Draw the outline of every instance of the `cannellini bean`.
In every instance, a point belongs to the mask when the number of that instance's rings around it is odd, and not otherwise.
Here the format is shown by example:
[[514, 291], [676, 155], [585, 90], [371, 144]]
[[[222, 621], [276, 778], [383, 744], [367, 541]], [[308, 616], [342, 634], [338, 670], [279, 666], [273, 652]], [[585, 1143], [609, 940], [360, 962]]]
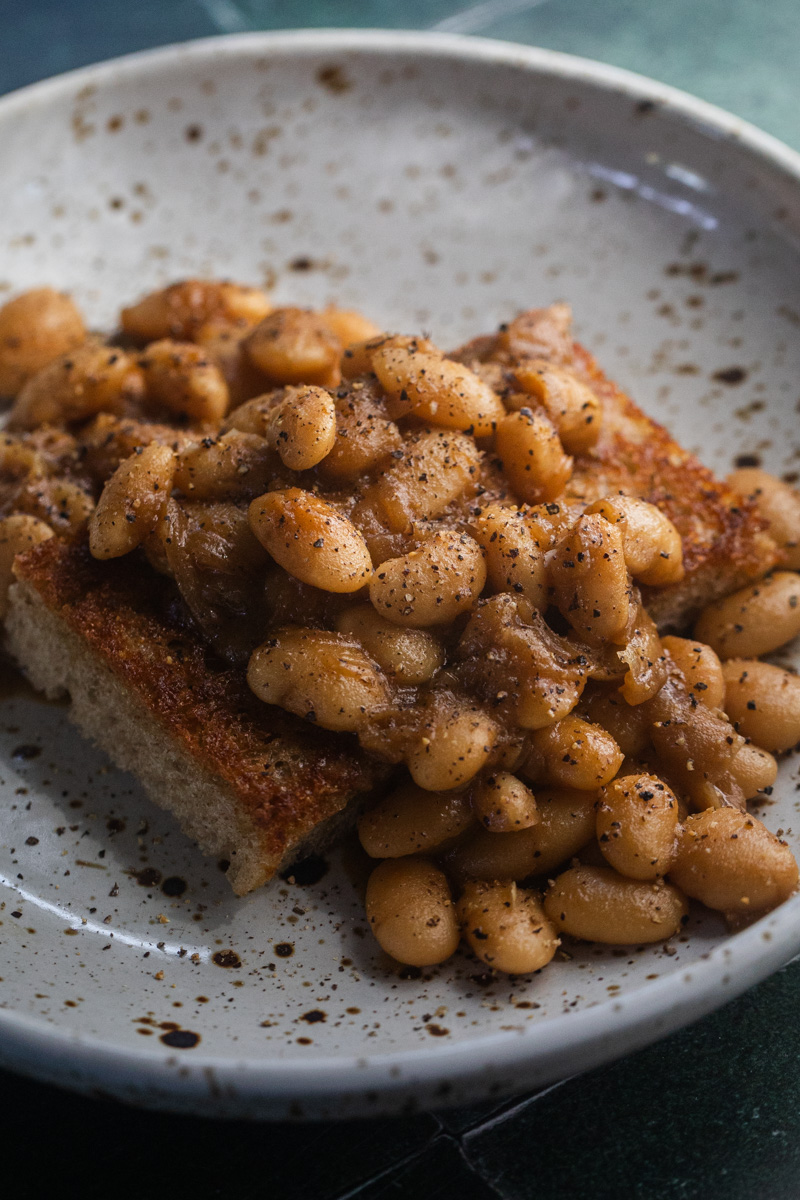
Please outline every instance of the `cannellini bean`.
[[121, 310], [121, 325], [126, 334], [145, 343], [168, 338], [178, 340], [192, 340], [199, 328], [211, 321], [235, 325], [253, 326], [270, 312], [270, 300], [262, 290], [233, 283], [199, 279], [188, 279], [150, 293], [133, 305]]
[[88, 341], [54, 360], [30, 378], [18, 394], [9, 419], [9, 426], [20, 429], [33, 429], [44, 423], [57, 424], [84, 420], [101, 412], [121, 412], [128, 402], [141, 400], [145, 389], [144, 374], [132, 356], [121, 350], [92, 341]]
[[175, 465], [175, 456], [168, 447], [152, 443], [135, 452], [123, 462], [107, 482], [89, 523], [90, 551], [96, 559], [108, 559], [123, 556], [137, 547], [156, 526], [169, 501]]
[[464, 431], [482, 438], [492, 434], [505, 412], [500, 397], [466, 366], [443, 357], [439, 352], [427, 352], [413, 346], [408, 347], [386, 346], [376, 350], [371, 357], [372, 369], [393, 404], [392, 414], [395, 418], [410, 415], [444, 428]]
[[81, 314], [70, 297], [49, 287], [24, 292], [5, 303], [0, 309], [0, 395], [15, 396], [29, 379], [55, 359], [81, 345], [86, 337], [86, 331]]
[[376, 570], [370, 585], [370, 599], [378, 612], [395, 623], [416, 628], [449, 624], [461, 613], [469, 610], [480, 594], [486, 581], [486, 568], [480, 547], [469, 535], [452, 531], [442, 531], [435, 534], [407, 555], [383, 562]]
[[479, 959], [495, 969], [514, 975], [527, 974], [541, 969], [551, 961], [559, 944], [559, 940], [551, 923], [546, 917], [538, 893], [517, 887], [516, 883], [478, 882], [466, 884], [457, 908], [464, 935], [471, 949]]
[[445, 791], [463, 787], [489, 762], [500, 732], [498, 726], [487, 713], [466, 699], [460, 699], [451, 693], [433, 693], [417, 736], [411, 742], [405, 756], [412, 780], [427, 791]]
[[398, 426], [388, 417], [383, 400], [376, 397], [373, 389], [357, 384], [348, 389], [338, 388], [333, 399], [336, 417], [335, 439], [330, 451], [320, 465], [322, 474], [335, 482], [359, 482], [367, 472], [400, 448], [403, 440]]
[[551, 884], [544, 898], [544, 910], [557, 932], [564, 932], [579, 939], [610, 944], [644, 944], [664, 940], [678, 933], [688, 916], [688, 903], [679, 888], [661, 880], [645, 881], [624, 878], [609, 867], [578, 866], [568, 869]]
[[250, 688], [264, 702], [277, 705], [325, 728], [345, 732], [356, 732], [369, 721], [374, 710], [388, 702], [388, 686], [384, 676], [359, 645], [338, 634], [320, 630], [295, 627], [285, 627], [275, 631], [251, 656], [246, 677]]
[[534, 732], [532, 738], [534, 754], [541, 762], [541, 769], [546, 781], [555, 785], [582, 790], [595, 790], [610, 782], [623, 762], [623, 752], [606, 730], [574, 715], [569, 715], [552, 725]]
[[497, 832], [508, 832], [528, 828], [538, 823], [539, 817], [534, 794], [518, 777], [506, 771], [502, 771], [482, 779], [474, 788], [472, 795], [472, 805], [475, 815], [486, 829]]
[[619, 777], [603, 789], [598, 803], [596, 830], [601, 851], [609, 865], [625, 877], [639, 880], [654, 879], [667, 873], [675, 856], [679, 813], [678, 802], [671, 790], [654, 775], [642, 774]]
[[544, 524], [531, 516], [530, 511], [507, 505], [491, 504], [483, 508], [474, 523], [474, 534], [485, 555], [489, 584], [493, 590], [523, 595], [536, 607], [542, 609], [546, 607], [548, 582], [545, 556], [551, 545], [551, 532]]
[[21, 514], [14, 514], [0, 520], [0, 621], [5, 619], [8, 609], [8, 593], [13, 580], [13, 565], [15, 557], [53, 536], [53, 530], [44, 522], [35, 517]]
[[401, 963], [422, 967], [434, 965], [449, 958], [459, 946], [459, 932], [455, 909], [446, 878], [439, 868], [423, 859], [404, 858], [382, 862], [371, 875], [367, 886], [366, 911], [374, 936], [384, 951]]
[[685, 679], [689, 693], [710, 708], [724, 707], [725, 682], [722, 664], [712, 648], [694, 639], [686, 639], [673, 636], [668, 636], [661, 639], [661, 646], [669, 652], [671, 658]]
[[605, 687], [583, 693], [580, 704], [580, 714], [591, 722], [604, 728], [614, 740], [626, 757], [638, 758], [649, 746], [651, 718], [647, 709], [639, 705], [633, 706], [628, 703], [616, 687]]
[[542, 414], [524, 408], [517, 412], [506, 415], [498, 422], [495, 445], [506, 476], [519, 499], [530, 504], [553, 501], [561, 494], [572, 473], [573, 460], [565, 454], [557, 433], [550, 420]]
[[202, 500], [233, 500], [262, 493], [268, 485], [275, 464], [273, 453], [264, 438], [233, 429], [216, 440], [206, 439], [200, 444], [192, 444], [178, 454], [173, 485], [191, 499]]
[[670, 870], [670, 878], [687, 894], [711, 908], [727, 913], [759, 914], [770, 910], [787, 899], [797, 887], [798, 869], [791, 850], [754, 817], [732, 808], [708, 809], [688, 817], [680, 833], [676, 860]]
[[764, 750], [778, 752], [789, 750], [800, 741], [800, 678], [780, 667], [754, 660], [731, 659], [721, 667], [725, 699], [720, 703], [738, 730]]
[[800, 575], [792, 572], [778, 571], [756, 584], [748, 586], [708, 606], [702, 613], [695, 626], [695, 636], [712, 647], [721, 659], [736, 658], [755, 658], [772, 652], [793, 639], [800, 631]]
[[480, 828], [464, 837], [444, 858], [446, 869], [455, 879], [520, 880], [532, 875], [549, 873], [582, 849], [595, 836], [595, 793], [566, 789], [543, 789], [536, 792], [538, 823], [516, 832], [493, 832]]
[[354, 525], [333, 507], [312, 493], [296, 488], [289, 489], [267, 493], [252, 501], [249, 511], [250, 526], [258, 539], [280, 566], [298, 579], [322, 590], [337, 593], [355, 592], [370, 581], [372, 565], [365, 541]]
[[153, 400], [178, 415], [200, 422], [217, 422], [225, 416], [229, 401], [229, 394], [226, 382], [219, 368], [201, 347], [187, 342], [178, 342], [165, 339], [150, 344], [137, 361], [143, 370], [148, 394]]
[[598, 513], [620, 530], [626, 564], [634, 578], [644, 585], [663, 586], [679, 582], [684, 576], [681, 535], [670, 519], [654, 505], [637, 498], [618, 494], [595, 502], [586, 509], [588, 514]]
[[319, 318], [330, 331], [339, 341], [344, 348], [349, 346], [383, 336], [380, 327], [357, 311], [340, 309], [333, 306], [328, 306], [318, 314]]
[[555, 426], [564, 449], [570, 454], [580, 454], [594, 446], [599, 438], [601, 419], [600, 401], [594, 391], [568, 370], [542, 359], [530, 359], [514, 368], [514, 377], [521, 388], [540, 403]]
[[378, 614], [370, 603], [345, 610], [337, 617], [336, 627], [338, 631], [359, 641], [375, 661], [397, 682], [409, 686], [427, 682], [444, 663], [444, 650], [440, 640], [429, 631], [402, 627]]
[[395, 858], [420, 852], [429, 852], [439, 848], [464, 832], [475, 821], [467, 794], [461, 791], [436, 793], [423, 789], [412, 783], [406, 783], [383, 798], [361, 815], [358, 822], [358, 834], [363, 847], [372, 858]]
[[755, 503], [758, 513], [768, 524], [769, 533], [786, 554], [785, 566], [793, 570], [800, 570], [800, 492], [787, 483], [758, 468], [741, 468], [728, 476], [727, 482], [732, 489]]
[[91, 496], [85, 488], [67, 478], [50, 477], [39, 480], [31, 480], [25, 490], [16, 497], [15, 503], [20, 510], [39, 518], [60, 534], [73, 535], [79, 532], [96, 507]]
[[497, 338], [501, 351], [508, 353], [513, 359], [522, 358], [545, 359], [560, 363], [570, 361], [574, 352], [571, 331], [572, 311], [567, 303], [556, 303], [545, 308], [529, 310], [521, 313], [512, 321], [501, 326]]
[[439, 516], [460, 496], [474, 492], [477, 483], [481, 455], [472, 439], [460, 433], [426, 430], [408, 438], [402, 448], [393, 450], [391, 463], [365, 495], [376, 508], [392, 532], [402, 532], [421, 519]]
[[8, 480], [18, 481], [35, 476], [40, 476], [44, 474], [46, 469], [41, 455], [28, 440], [21, 436], [0, 432], [0, 472]]
[[251, 333], [244, 344], [251, 362], [269, 379], [277, 384], [313, 384], [325, 387], [335, 387], [341, 379], [339, 360], [342, 348], [340, 342], [319, 315], [299, 308], [286, 307], [273, 310]]
[[550, 573], [557, 605], [562, 614], [582, 637], [593, 643], [619, 639], [628, 624], [630, 605], [630, 587], [620, 531], [598, 513], [581, 516], [568, 536], [557, 547], [550, 565]]
[[314, 468], [328, 455], [336, 440], [336, 411], [331, 394], [319, 386], [287, 387], [285, 398], [268, 413], [264, 435], [271, 446], [275, 448], [284, 464], [292, 470], [300, 471]]

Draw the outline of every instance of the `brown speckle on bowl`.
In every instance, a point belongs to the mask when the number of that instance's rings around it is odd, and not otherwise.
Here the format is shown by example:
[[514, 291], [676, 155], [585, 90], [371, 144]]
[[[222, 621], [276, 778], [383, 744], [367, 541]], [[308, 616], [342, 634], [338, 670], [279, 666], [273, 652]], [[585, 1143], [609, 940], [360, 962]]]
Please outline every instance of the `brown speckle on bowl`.
[[354, 86], [341, 65], [329, 65], [319, 69], [316, 76], [317, 82], [333, 94], [341, 94], [350, 90]]

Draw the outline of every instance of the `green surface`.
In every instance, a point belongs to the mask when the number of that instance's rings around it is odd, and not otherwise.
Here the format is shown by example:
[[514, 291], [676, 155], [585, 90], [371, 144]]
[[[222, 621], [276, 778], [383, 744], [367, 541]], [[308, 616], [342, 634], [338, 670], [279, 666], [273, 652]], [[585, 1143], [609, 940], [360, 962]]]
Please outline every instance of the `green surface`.
[[[720, 1012], [651, 1048], [527, 1099], [440, 1115], [311, 1127], [203, 1125], [195, 1120], [129, 1112], [107, 1103], [76, 1098], [0, 1073], [0, 1150], [4, 1193], [19, 1200], [58, 1193], [87, 1199], [142, 1200], [153, 1193], [207, 1200], [215, 1197], [333, 1200], [408, 1197], [504, 1200], [795, 1200], [800, 1194], [800, 963], [795, 963]], [[0, 56], [0, 92], [85, 63], [142, 48], [222, 32], [321, 26], [439, 28], [516, 40], [600, 59], [660, 79], [730, 109], [800, 149], [800, 0], [563, 0], [489, 0], [469, 6], [434, 0], [325, 3], [317, 0], [0, 0], [4, 52]]]

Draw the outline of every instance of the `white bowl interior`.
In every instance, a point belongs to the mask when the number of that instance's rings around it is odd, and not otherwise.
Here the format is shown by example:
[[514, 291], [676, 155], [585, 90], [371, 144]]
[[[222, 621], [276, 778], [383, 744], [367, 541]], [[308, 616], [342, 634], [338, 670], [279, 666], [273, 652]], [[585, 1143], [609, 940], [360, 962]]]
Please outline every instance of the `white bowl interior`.
[[[653, 102], [646, 87], [554, 55], [441, 39], [309, 35], [302, 39], [254, 37], [142, 56], [34, 89], [0, 103], [0, 286], [7, 293], [46, 282], [73, 291], [96, 327], [111, 328], [120, 305], [160, 282], [200, 273], [268, 284], [281, 302], [357, 306], [390, 330], [427, 331], [445, 348], [528, 307], [564, 298], [573, 303], [577, 333], [632, 396], [721, 473], [742, 454], [794, 479], [800, 462], [797, 414], [800, 392], [800, 191], [796, 179], [720, 126], [691, 120], [673, 103]], [[61, 707], [43, 704], [11, 680], [0, 701], [2, 1007], [0, 1061], [78, 1086], [96, 1085], [143, 1102], [229, 1113], [341, 1112], [397, 1107], [413, 1092], [425, 1103], [531, 1083], [577, 1069], [704, 1011], [789, 957], [800, 944], [788, 916], [728, 940], [722, 921], [701, 917], [667, 947], [610, 949], [582, 946], [532, 980], [491, 979], [466, 956], [424, 974], [391, 967], [365, 929], [358, 881], [363, 867], [350, 850], [334, 854], [323, 878], [307, 884], [281, 882], [242, 901], [138, 787], [74, 734]], [[764, 819], [798, 849], [795, 760], [788, 759]], [[723, 984], [722, 943], [737, 972]]]

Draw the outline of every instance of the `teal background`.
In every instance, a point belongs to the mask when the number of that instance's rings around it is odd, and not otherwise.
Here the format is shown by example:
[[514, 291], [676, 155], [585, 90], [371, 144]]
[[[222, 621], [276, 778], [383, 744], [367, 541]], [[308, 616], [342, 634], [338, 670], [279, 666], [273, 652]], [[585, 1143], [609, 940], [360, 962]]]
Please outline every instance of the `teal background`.
[[[16, 1200], [60, 1194], [90, 1200], [139, 1200], [164, 1193], [172, 1197], [303, 1200], [385, 1200], [402, 1196], [470, 1200], [797, 1200], [800, 1193], [800, 961], [712, 1016], [644, 1051], [530, 1097], [446, 1113], [340, 1125], [299, 1126], [219, 1124], [124, 1110], [105, 1100], [74, 1098], [0, 1072], [0, 1151], [3, 1195]], [[329, 3], [311, 0], [0, 0], [0, 93], [91, 61], [184, 39], [257, 29], [346, 26], [436, 29], [508, 39], [584, 55], [650, 75], [721, 105], [800, 149], [800, 0], [494, 0], [468, 5], [432, 0]]]

